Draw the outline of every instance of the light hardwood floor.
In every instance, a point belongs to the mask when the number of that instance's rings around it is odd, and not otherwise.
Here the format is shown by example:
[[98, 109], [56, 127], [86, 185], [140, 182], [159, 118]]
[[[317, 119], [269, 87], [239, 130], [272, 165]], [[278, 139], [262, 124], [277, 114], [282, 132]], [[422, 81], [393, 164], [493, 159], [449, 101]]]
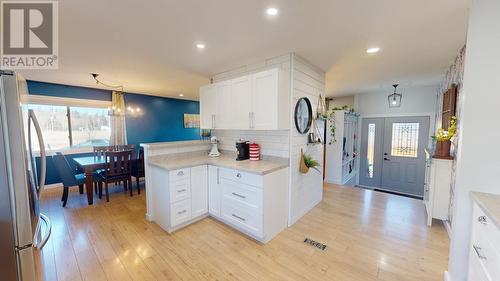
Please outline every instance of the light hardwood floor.
[[[426, 226], [423, 202], [413, 199], [350, 187], [324, 185], [324, 200], [293, 226], [284, 231], [268, 244], [263, 246], [213, 219], [207, 218], [170, 235], [155, 224], [145, 221], [145, 194], [130, 196], [125, 195], [119, 186], [111, 195], [109, 203], [97, 199], [93, 206], [86, 206], [86, 195], [79, 195], [76, 187], [70, 194], [67, 207], [62, 209], [60, 202], [60, 190], [49, 190], [43, 195], [42, 211], [49, 215], [53, 224], [53, 235], [42, 252], [37, 263], [37, 273], [40, 280], [93, 280], [291, 280], [443, 280], [443, 272], [447, 269], [449, 240], [442, 224], [436, 222], [431, 229]], [[306, 237], [327, 244], [327, 249], [322, 251], [302, 242]]]

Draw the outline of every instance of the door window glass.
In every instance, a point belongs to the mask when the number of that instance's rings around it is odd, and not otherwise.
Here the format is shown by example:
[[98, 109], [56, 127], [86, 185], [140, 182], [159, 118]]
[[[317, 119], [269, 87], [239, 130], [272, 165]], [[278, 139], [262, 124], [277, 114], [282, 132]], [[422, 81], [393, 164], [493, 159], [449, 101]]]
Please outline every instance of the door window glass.
[[369, 123], [371, 124], [368, 124], [367, 147], [367, 177], [369, 178], [373, 178], [374, 174], [374, 160], [375, 150], [374, 152], [375, 146], [375, 130], [376, 128], [374, 123]]
[[419, 123], [393, 123], [392, 130], [391, 156], [404, 157], [410, 157], [417, 158], [418, 146]]

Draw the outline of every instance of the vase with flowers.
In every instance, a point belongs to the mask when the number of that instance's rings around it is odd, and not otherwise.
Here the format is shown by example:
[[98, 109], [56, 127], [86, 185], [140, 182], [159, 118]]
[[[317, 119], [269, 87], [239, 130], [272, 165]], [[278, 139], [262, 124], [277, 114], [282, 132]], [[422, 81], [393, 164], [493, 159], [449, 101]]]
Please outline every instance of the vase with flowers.
[[454, 116], [452, 116], [448, 130], [441, 129], [443, 128], [438, 129], [436, 136], [431, 137], [436, 141], [436, 147], [434, 155], [435, 158], [451, 159], [450, 153], [451, 145], [451, 139], [456, 135], [457, 125], [457, 118]]

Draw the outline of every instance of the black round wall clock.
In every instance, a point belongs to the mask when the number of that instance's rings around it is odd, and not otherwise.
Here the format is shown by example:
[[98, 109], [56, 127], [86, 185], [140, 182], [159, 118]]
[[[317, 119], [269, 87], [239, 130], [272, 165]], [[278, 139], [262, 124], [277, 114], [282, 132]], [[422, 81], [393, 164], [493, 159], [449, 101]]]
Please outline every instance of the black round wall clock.
[[312, 121], [312, 107], [310, 101], [307, 97], [303, 97], [298, 100], [296, 105], [295, 108], [294, 119], [295, 117], [295, 125], [298, 132], [302, 134], [306, 134], [310, 129]]

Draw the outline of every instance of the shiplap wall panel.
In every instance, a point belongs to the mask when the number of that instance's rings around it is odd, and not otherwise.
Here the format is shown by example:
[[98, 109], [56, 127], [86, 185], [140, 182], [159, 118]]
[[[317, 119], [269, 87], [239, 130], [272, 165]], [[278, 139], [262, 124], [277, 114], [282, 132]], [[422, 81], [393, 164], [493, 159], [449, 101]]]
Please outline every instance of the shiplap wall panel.
[[[292, 225], [322, 200], [323, 196], [323, 180], [322, 174], [311, 168], [307, 174], [302, 174], [299, 170], [301, 149], [319, 162], [323, 162], [323, 145], [307, 145], [307, 134], [303, 135], [298, 132], [295, 127], [293, 118], [291, 119], [290, 142], [290, 164], [289, 225]], [[292, 55], [292, 93], [291, 112], [294, 112], [295, 106], [298, 100], [303, 97], [309, 98], [315, 115], [320, 93], [324, 96], [325, 86], [325, 73], [319, 69], [311, 65], [297, 55]]]

